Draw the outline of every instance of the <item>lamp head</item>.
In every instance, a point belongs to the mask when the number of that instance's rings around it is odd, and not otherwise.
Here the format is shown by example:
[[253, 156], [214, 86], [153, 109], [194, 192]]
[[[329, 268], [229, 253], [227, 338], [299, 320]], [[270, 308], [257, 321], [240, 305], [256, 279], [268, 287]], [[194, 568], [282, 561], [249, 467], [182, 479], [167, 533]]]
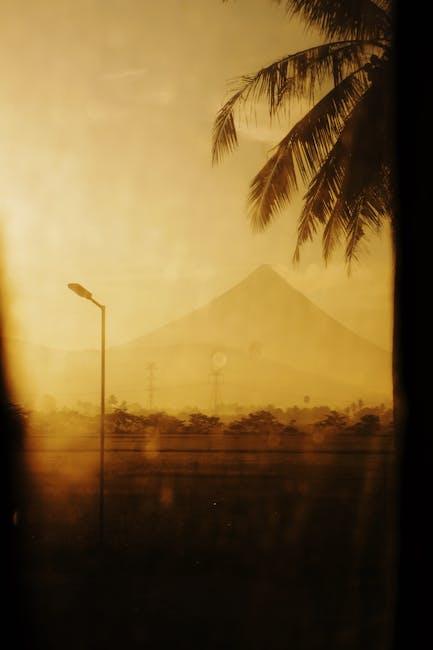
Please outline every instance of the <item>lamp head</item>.
[[81, 297], [91, 300], [92, 298], [92, 293], [86, 289], [86, 288], [81, 285], [77, 283], [68, 283], [68, 288]]

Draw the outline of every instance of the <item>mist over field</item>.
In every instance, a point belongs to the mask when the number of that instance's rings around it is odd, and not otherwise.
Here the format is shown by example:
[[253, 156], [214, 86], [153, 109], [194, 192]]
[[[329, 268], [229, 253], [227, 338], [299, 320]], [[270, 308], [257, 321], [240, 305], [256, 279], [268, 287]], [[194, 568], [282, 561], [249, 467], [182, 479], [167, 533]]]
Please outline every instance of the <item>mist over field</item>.
[[[127, 344], [110, 347], [108, 353], [108, 391], [129, 402], [147, 404], [149, 362], [154, 364], [154, 388], [156, 403], [163, 409], [179, 409], [189, 406], [205, 409], [212, 408], [213, 372], [220, 371], [219, 401], [223, 404], [288, 406], [302, 403], [305, 395], [309, 395], [316, 405], [329, 404], [343, 408], [359, 397], [372, 403], [389, 402], [391, 397], [391, 359], [389, 353], [354, 333], [316, 306], [268, 265], [262, 265], [239, 283], [204, 306]], [[63, 351], [11, 341], [11, 363], [14, 368], [24, 368], [28, 388], [23, 393], [29, 402], [40, 406], [45, 395], [52, 395], [59, 405], [73, 406], [80, 402], [97, 401], [97, 374], [99, 357], [97, 350]], [[214, 362], [215, 355], [221, 355], [222, 365], [216, 368]]]

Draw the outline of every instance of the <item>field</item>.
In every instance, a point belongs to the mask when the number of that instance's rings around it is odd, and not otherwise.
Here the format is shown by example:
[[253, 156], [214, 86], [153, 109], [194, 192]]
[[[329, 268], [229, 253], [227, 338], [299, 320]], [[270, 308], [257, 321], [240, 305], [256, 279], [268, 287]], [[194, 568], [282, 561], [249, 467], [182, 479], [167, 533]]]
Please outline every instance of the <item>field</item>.
[[28, 436], [22, 456], [28, 471], [27, 504], [20, 523], [25, 540], [23, 586], [32, 622], [33, 648], [88, 650], [117, 648], [252, 649], [357, 649], [382, 650], [389, 647], [392, 623], [394, 563], [394, 454], [391, 436], [332, 435], [325, 438], [302, 434], [275, 437], [239, 435], [180, 436], [110, 435], [106, 441], [104, 546], [98, 547], [98, 438], [91, 435], [64, 440], [42, 434]]

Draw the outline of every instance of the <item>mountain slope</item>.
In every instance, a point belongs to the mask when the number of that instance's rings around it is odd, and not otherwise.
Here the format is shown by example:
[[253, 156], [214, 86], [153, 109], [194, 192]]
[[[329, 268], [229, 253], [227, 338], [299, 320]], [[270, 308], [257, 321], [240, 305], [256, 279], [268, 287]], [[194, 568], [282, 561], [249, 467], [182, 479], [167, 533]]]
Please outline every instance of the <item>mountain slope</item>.
[[267, 264], [252, 272], [246, 279], [205, 306], [128, 344], [134, 346], [161, 346], [181, 344], [209, 344], [217, 348], [227, 346], [305, 371], [331, 378], [347, 384], [355, 384], [368, 389], [389, 393], [391, 388], [391, 359], [388, 353], [352, 332], [312, 303], [309, 299], [292, 287]]
[[[208, 409], [212, 400], [211, 372], [213, 354], [217, 351], [224, 353], [226, 362], [222, 370], [221, 400], [227, 403], [238, 403], [244, 405], [265, 405], [271, 403], [281, 406], [301, 404], [305, 395], [310, 395], [312, 404], [345, 405], [359, 398], [378, 403], [391, 397], [391, 374], [390, 355], [352, 332], [322, 311], [268, 266], [262, 266], [233, 288], [214, 299], [209, 304], [126, 345], [111, 347], [107, 352], [107, 395], [114, 393], [122, 400], [147, 404], [147, 362], [156, 362], [156, 405], [165, 408], [181, 408], [187, 405]], [[96, 350], [64, 351], [15, 342], [9, 346], [12, 368], [22, 368], [21, 376], [27, 374], [27, 395], [54, 394], [61, 404], [75, 405], [77, 400], [97, 402], [99, 386], [99, 354]]]

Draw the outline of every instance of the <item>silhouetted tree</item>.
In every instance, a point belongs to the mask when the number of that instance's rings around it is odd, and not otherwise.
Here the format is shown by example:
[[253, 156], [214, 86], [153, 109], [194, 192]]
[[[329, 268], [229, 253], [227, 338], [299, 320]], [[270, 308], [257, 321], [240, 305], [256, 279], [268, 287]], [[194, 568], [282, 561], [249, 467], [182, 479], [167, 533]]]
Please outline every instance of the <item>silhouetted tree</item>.
[[129, 413], [126, 409], [119, 407], [114, 410], [112, 414], [107, 414], [106, 418], [109, 424], [111, 424], [113, 432], [119, 434], [142, 432], [145, 426], [145, 421], [143, 417]]
[[163, 411], [153, 413], [143, 416], [143, 422], [144, 428], [147, 433], [153, 433], [165, 435], [170, 434], [179, 434], [184, 432], [185, 426], [183, 421], [176, 417], [168, 414]]
[[377, 433], [380, 429], [380, 419], [377, 415], [373, 414], [366, 414], [361, 417], [359, 421], [354, 424], [349, 429], [356, 433], [367, 434], [372, 434]]
[[229, 433], [258, 434], [262, 434], [269, 435], [281, 433], [284, 427], [269, 411], [262, 410], [251, 413], [247, 416], [231, 423], [226, 430]]
[[342, 431], [346, 427], [347, 421], [347, 417], [344, 415], [336, 411], [332, 411], [322, 420], [318, 421], [315, 425], [317, 428], [328, 429], [338, 431]]
[[221, 422], [219, 417], [215, 416], [209, 416], [202, 413], [199, 412], [190, 414], [189, 418], [189, 422], [185, 428], [185, 433], [202, 434], [206, 434], [215, 433], [220, 427]]
[[295, 434], [300, 432], [300, 430], [294, 425], [295, 421], [292, 421], [292, 422], [285, 426], [282, 431], [283, 434]]

